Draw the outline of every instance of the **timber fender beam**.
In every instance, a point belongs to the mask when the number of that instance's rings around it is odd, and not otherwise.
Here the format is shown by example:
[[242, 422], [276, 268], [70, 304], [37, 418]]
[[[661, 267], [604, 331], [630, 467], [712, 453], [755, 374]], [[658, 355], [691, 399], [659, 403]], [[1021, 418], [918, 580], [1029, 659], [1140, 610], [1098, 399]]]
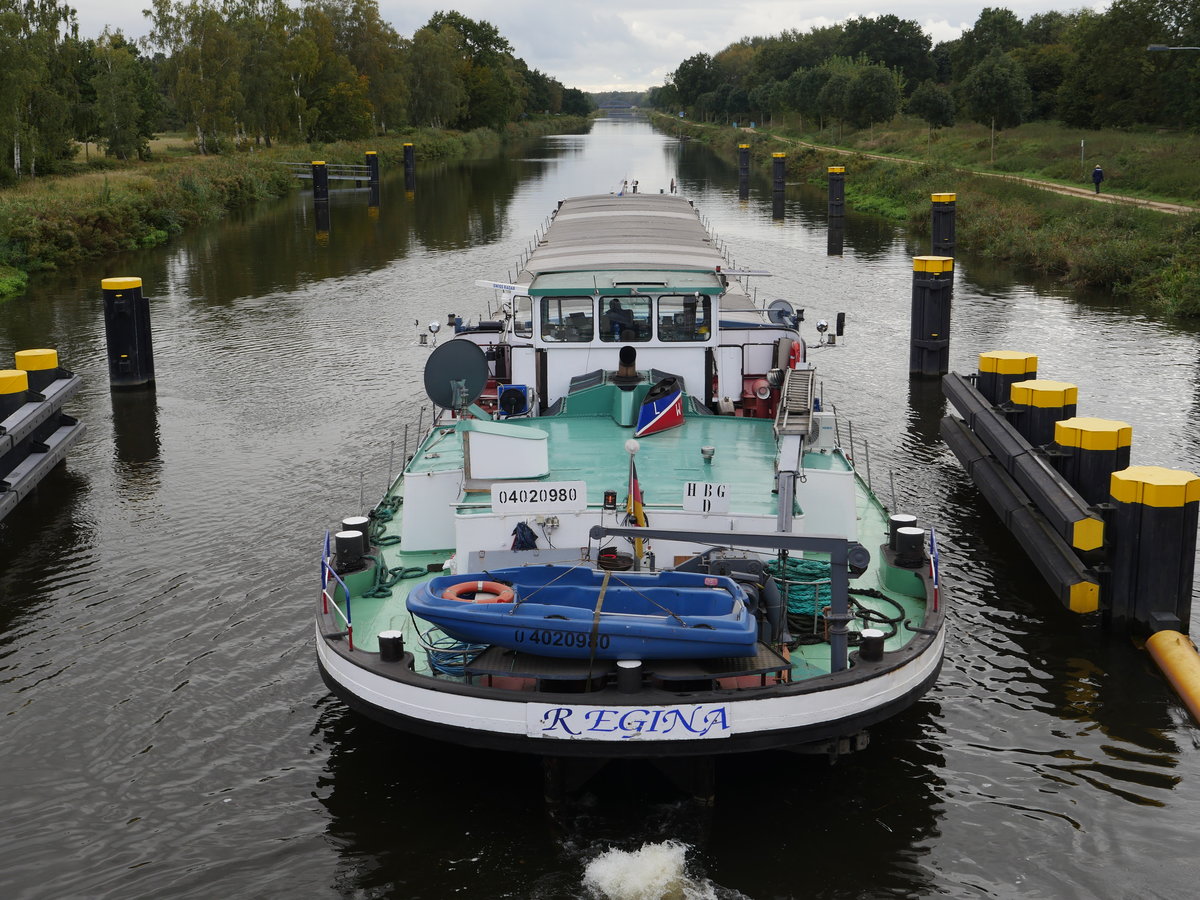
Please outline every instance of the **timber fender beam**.
[[1099, 583], [1068, 545], [1035, 508], [1019, 485], [992, 456], [982, 442], [961, 419], [947, 415], [941, 422], [941, 436], [1004, 524], [1009, 529], [1064, 605], [1073, 612], [1095, 612], [1099, 607]]
[[983, 396], [967, 379], [956, 373], [950, 373], [943, 377], [943, 392], [987, 450], [1036, 506], [1056, 533], [1074, 549], [1085, 552], [1102, 548], [1104, 539], [1104, 521], [1087, 502]]

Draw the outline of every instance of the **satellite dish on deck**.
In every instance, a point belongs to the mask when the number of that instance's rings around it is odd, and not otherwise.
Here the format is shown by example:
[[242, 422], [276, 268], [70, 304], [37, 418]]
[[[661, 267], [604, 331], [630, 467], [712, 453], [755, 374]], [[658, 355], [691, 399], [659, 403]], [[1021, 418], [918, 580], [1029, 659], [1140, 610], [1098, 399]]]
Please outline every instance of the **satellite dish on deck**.
[[769, 320], [774, 324], [795, 326], [798, 320], [794, 309], [790, 302], [784, 299], [776, 299], [769, 304], [766, 311]]
[[475, 402], [481, 394], [489, 377], [487, 361], [483, 351], [475, 344], [466, 340], [452, 340], [434, 349], [427, 360], [424, 372], [424, 381], [426, 393], [433, 403], [442, 408], [460, 410]]

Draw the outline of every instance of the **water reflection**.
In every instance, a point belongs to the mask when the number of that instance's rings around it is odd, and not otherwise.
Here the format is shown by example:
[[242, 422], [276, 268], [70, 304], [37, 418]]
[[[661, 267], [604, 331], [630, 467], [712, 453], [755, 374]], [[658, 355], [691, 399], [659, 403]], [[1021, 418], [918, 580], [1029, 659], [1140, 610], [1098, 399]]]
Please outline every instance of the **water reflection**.
[[11, 666], [4, 662], [4, 648], [26, 636], [22, 623], [36, 620], [45, 605], [51, 602], [62, 579], [89, 557], [95, 536], [94, 525], [81, 513], [89, 494], [88, 478], [72, 469], [69, 456], [67, 461], [55, 467], [0, 523], [0, 590], [0, 683], [7, 679], [2, 673]]
[[[716, 880], [755, 897], [930, 896], [937, 878], [927, 865], [928, 845], [941, 834], [947, 784], [942, 774], [947, 765], [933, 724], [938, 716], [937, 704], [927, 699], [902, 716], [872, 730], [872, 745], [831, 765], [827, 759], [778, 753], [759, 755], [751, 765], [747, 759], [723, 759], [719, 767], [719, 814], [715, 819], [710, 848], [718, 856], [711, 873]], [[767, 857], [787, 861], [786, 867], [763, 865]], [[717, 848], [747, 847], [746, 853], [717, 852]], [[763, 843], [759, 853], [748, 850], [750, 841]]]
[[830, 219], [827, 228], [827, 254], [830, 256], [839, 256], [843, 255], [845, 235], [845, 226], [844, 217], [840, 216]]
[[[524, 889], [553, 872], [560, 858], [540, 800], [540, 768], [536, 759], [436, 743], [386, 730], [331, 703], [326, 705], [317, 728], [330, 752], [314, 792], [328, 816], [327, 838], [341, 856], [331, 887], [348, 896], [383, 895], [420, 897], [479, 896], [483, 884], [510, 896], [533, 896]], [[563, 888], [574, 880], [565, 872], [558, 886]]]
[[331, 226], [330, 206], [328, 200], [318, 200], [313, 202], [314, 221], [315, 225], [314, 232], [316, 243], [321, 246], [327, 246], [329, 242], [329, 234]]
[[909, 434], [917, 438], [920, 444], [927, 446], [935, 446], [940, 444], [940, 421], [947, 411], [947, 402], [942, 391], [940, 378], [909, 377], [909, 405], [908, 428]]
[[125, 499], [132, 502], [148, 499], [158, 492], [161, 467], [159, 423], [156, 390], [152, 386], [144, 390], [111, 392], [115, 469], [119, 487]]

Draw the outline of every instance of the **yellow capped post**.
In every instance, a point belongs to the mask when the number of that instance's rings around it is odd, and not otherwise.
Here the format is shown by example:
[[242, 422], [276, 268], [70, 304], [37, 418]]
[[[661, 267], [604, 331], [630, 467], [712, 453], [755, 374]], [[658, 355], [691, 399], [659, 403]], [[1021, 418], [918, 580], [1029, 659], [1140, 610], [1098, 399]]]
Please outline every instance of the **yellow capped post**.
[[919, 256], [913, 258], [912, 298], [910, 328], [910, 376], [941, 376], [948, 372], [949, 348], [953, 275], [953, 259], [945, 256]]
[[1110, 560], [1112, 584], [1110, 610], [1113, 621], [1146, 634], [1169, 629], [1186, 631], [1190, 621], [1200, 493], [1200, 477], [1191, 472], [1154, 466], [1134, 466], [1112, 473], [1110, 491], [1114, 507]]
[[28, 374], [25, 370], [17, 369], [0, 370], [0, 424], [26, 403], [29, 384]]
[[1099, 418], [1074, 416], [1055, 423], [1054, 440], [1057, 452], [1054, 462], [1056, 468], [1068, 482], [1090, 505], [1109, 501], [1111, 474], [1129, 466], [1133, 428], [1126, 422]]
[[844, 216], [845, 206], [845, 168], [841, 166], [830, 166], [828, 170], [828, 215], [832, 218], [839, 218]]
[[43, 392], [51, 383], [64, 375], [60, 367], [57, 351], [52, 349], [41, 348], [17, 351], [14, 355], [16, 369], [26, 372], [30, 391]]
[[14, 354], [16, 368], [28, 372], [32, 372], [57, 369], [59, 365], [58, 355], [56, 350], [44, 348], [18, 351]]
[[135, 277], [110, 277], [101, 280], [110, 381], [110, 387], [117, 389], [147, 387], [155, 381], [149, 303], [142, 291], [142, 279]]
[[1017, 382], [1036, 379], [1037, 375], [1038, 357], [1033, 354], [1017, 351], [996, 350], [979, 354], [976, 386], [980, 393], [994, 406], [1009, 402], [1011, 395], [1011, 386]]
[[932, 193], [931, 198], [931, 253], [949, 256], [954, 256], [956, 245], [956, 193]]
[[318, 203], [328, 201], [329, 181], [329, 175], [327, 166], [325, 161], [312, 161], [311, 166], [311, 176], [313, 187], [313, 194], [314, 202]]
[[1034, 446], [1043, 446], [1054, 441], [1056, 423], [1064, 419], [1074, 417], [1077, 409], [1078, 389], [1074, 384], [1043, 379], [1034, 379], [1014, 382], [1010, 387], [1010, 405], [1015, 411], [1014, 428]]

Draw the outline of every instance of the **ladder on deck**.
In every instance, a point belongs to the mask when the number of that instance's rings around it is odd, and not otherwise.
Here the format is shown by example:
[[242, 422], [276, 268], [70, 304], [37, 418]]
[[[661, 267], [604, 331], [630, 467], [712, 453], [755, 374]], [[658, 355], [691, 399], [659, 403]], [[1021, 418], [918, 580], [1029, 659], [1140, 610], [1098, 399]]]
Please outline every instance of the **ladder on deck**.
[[774, 430], [777, 438], [784, 435], [799, 435], [805, 437], [809, 436], [812, 426], [813, 396], [815, 377], [815, 369], [785, 369], [785, 377], [774, 425]]

